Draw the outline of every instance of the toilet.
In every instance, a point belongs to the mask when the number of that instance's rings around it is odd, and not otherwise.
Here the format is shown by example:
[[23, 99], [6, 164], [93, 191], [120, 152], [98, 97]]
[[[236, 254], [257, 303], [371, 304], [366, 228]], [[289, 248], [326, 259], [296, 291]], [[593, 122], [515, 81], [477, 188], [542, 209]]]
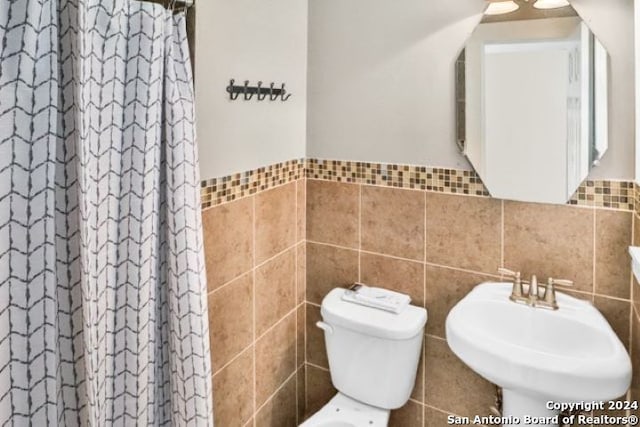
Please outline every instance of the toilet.
[[335, 287], [323, 300], [321, 308], [322, 319], [317, 324], [324, 332], [332, 384], [339, 391], [327, 404], [303, 423], [299, 427], [387, 427], [390, 411], [401, 407], [407, 402], [414, 386], [421, 352], [423, 336], [428, 312], [423, 308], [410, 305], [399, 314], [392, 313], [342, 300], [345, 289]]

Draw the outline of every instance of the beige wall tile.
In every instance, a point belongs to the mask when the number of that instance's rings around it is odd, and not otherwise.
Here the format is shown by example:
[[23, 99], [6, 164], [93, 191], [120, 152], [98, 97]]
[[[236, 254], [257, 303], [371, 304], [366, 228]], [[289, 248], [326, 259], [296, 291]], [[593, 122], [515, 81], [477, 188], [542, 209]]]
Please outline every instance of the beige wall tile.
[[282, 387], [257, 413], [255, 419], [255, 427], [297, 427], [296, 397], [296, 376], [294, 375]]
[[630, 323], [630, 319], [632, 307], [630, 302], [595, 296], [594, 299], [594, 305], [602, 313], [614, 330], [625, 347], [629, 348]]
[[295, 247], [266, 263], [256, 269], [255, 277], [256, 299], [256, 333], [258, 337], [262, 334], [296, 306], [295, 298], [296, 284]]
[[425, 192], [372, 186], [362, 186], [362, 193], [361, 246], [363, 250], [416, 260], [424, 261], [424, 238]]
[[442, 427], [448, 425], [447, 418], [449, 414], [429, 407], [425, 407], [424, 416], [425, 423], [424, 426], [427, 427]]
[[330, 290], [336, 287], [348, 287], [358, 280], [358, 252], [353, 250], [344, 249], [320, 244], [307, 243], [307, 300], [317, 304], [321, 304], [323, 298]]
[[[630, 395], [631, 399], [640, 402], [640, 319], [636, 312], [632, 317], [632, 341], [631, 345], [632, 363], [632, 380], [630, 390]], [[640, 416], [640, 410], [631, 413], [633, 413]]]
[[546, 282], [546, 277], [574, 280], [576, 289], [593, 293], [594, 210], [590, 209], [565, 206], [512, 202], [505, 202], [504, 207], [505, 214], [504, 247], [504, 263], [507, 268], [520, 271], [526, 279], [532, 274], [536, 274], [540, 280]]
[[214, 413], [214, 420], [216, 425], [221, 426], [242, 426], [252, 417], [254, 410], [254, 388], [253, 379], [254, 373], [253, 350], [249, 349], [221, 371], [213, 377]]
[[302, 242], [296, 246], [296, 267], [297, 297], [296, 303], [298, 304], [306, 300], [306, 283], [307, 267], [306, 242]]
[[253, 196], [203, 211], [203, 221], [204, 243], [206, 265], [208, 286], [209, 290], [213, 290], [253, 268]]
[[296, 240], [296, 183], [294, 182], [259, 193], [255, 196], [256, 204], [256, 238], [255, 242], [256, 264], [261, 263], [295, 244]]
[[327, 243], [354, 248], [358, 248], [359, 195], [359, 185], [313, 180], [309, 180], [307, 184], [307, 238], [313, 241]]
[[425, 344], [423, 340], [423, 345], [421, 351], [421, 355], [418, 366], [418, 370], [416, 374], [416, 379], [414, 387], [412, 391], [411, 398], [423, 403], [424, 403], [424, 389], [425, 367]]
[[268, 332], [256, 342], [256, 405], [261, 406], [295, 370], [296, 358], [296, 318], [294, 312]]
[[306, 417], [308, 417], [316, 412], [326, 404], [330, 400], [334, 397], [337, 391], [331, 383], [330, 372], [314, 367], [310, 365], [306, 365], [306, 378], [307, 400]]
[[297, 420], [298, 424], [301, 424], [305, 418], [306, 410], [306, 369], [304, 365], [296, 372], [297, 388], [297, 405], [298, 403]]
[[324, 332], [316, 326], [316, 323], [322, 319], [319, 308], [310, 304], [306, 304], [306, 361], [315, 365], [326, 368], [329, 368], [325, 343]]
[[[640, 313], [640, 285], [634, 275], [632, 273], [632, 289], [631, 291], [633, 303], [637, 312]], [[633, 217], [633, 246], [640, 246], [640, 218], [634, 214]]]
[[496, 199], [427, 193], [426, 238], [426, 260], [431, 263], [467, 269], [486, 273], [495, 274], [501, 262], [501, 250], [502, 202]]
[[632, 212], [627, 212], [600, 210], [596, 210], [596, 274], [595, 283], [596, 293], [626, 299], [630, 299], [630, 285], [631, 275], [628, 248], [632, 242]]
[[296, 239], [297, 242], [306, 239], [306, 221], [307, 217], [306, 200], [306, 193], [307, 179], [301, 179], [296, 182], [296, 194], [297, 216]]
[[423, 427], [423, 407], [422, 405], [412, 401], [408, 401], [402, 408], [391, 411], [389, 423], [389, 427]]
[[366, 253], [361, 253], [361, 281], [366, 284], [373, 286], [382, 287], [411, 295], [413, 305], [424, 306], [424, 264], [420, 262], [409, 261]]
[[427, 405], [464, 416], [487, 415], [489, 406], [493, 404], [495, 391], [494, 386], [472, 371], [450, 351], [445, 341], [435, 338], [427, 337], [426, 348], [426, 358], [427, 368], [425, 374], [425, 401]]
[[429, 317], [426, 328], [427, 333], [445, 338], [445, 323], [446, 317], [455, 304], [459, 301], [477, 285], [489, 281], [499, 281], [499, 279], [489, 276], [464, 272], [462, 271], [428, 265], [426, 268], [426, 305]]
[[297, 316], [296, 320], [297, 324], [296, 327], [297, 339], [297, 349], [296, 354], [297, 358], [296, 363], [296, 369], [303, 365], [305, 361], [306, 357], [306, 346], [305, 342], [306, 330], [306, 304], [301, 304], [297, 309], [296, 316]]
[[253, 339], [253, 275], [249, 273], [240, 277], [224, 287], [209, 295], [208, 302], [208, 311], [211, 348], [212, 369], [214, 373], [252, 343]]

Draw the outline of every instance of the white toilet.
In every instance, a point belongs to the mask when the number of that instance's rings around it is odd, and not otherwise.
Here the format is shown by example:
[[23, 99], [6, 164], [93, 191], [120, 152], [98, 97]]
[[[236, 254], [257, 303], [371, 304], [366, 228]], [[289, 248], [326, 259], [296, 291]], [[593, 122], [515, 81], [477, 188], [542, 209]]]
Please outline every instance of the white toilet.
[[387, 427], [390, 410], [399, 408], [407, 402], [414, 386], [427, 316], [426, 309], [410, 305], [399, 315], [341, 300], [346, 289], [335, 288], [323, 299], [321, 311], [323, 321], [316, 323], [324, 331], [332, 383], [339, 392], [330, 401], [299, 427]]

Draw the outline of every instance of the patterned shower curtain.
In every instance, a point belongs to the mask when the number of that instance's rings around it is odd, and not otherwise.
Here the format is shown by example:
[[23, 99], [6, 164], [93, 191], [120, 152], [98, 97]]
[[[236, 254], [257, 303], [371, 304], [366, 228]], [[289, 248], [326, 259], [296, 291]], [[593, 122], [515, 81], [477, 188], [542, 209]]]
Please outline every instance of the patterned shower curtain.
[[162, 6], [133, 0], [0, 0], [0, 425], [97, 426], [173, 425], [178, 426], [212, 425], [211, 376], [200, 210], [197, 150], [195, 145], [192, 79], [183, 14], [174, 15]]

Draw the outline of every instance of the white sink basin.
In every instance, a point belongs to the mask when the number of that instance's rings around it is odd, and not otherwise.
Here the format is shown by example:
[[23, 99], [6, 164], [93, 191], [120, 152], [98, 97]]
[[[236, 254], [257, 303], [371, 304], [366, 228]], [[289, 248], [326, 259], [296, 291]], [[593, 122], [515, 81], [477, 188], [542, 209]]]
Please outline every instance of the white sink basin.
[[[559, 310], [553, 311], [515, 303], [509, 300], [512, 285], [505, 283], [485, 283], [477, 286], [450, 311], [446, 321], [446, 332], [448, 344], [454, 353], [473, 370], [491, 382], [503, 388], [504, 404], [507, 412], [520, 411], [521, 402], [545, 404], [549, 401], [559, 402], [604, 401], [616, 398], [624, 394], [630, 385], [631, 377], [631, 363], [626, 350], [606, 320], [591, 303], [557, 292]], [[527, 411], [540, 412], [528, 407]]]

